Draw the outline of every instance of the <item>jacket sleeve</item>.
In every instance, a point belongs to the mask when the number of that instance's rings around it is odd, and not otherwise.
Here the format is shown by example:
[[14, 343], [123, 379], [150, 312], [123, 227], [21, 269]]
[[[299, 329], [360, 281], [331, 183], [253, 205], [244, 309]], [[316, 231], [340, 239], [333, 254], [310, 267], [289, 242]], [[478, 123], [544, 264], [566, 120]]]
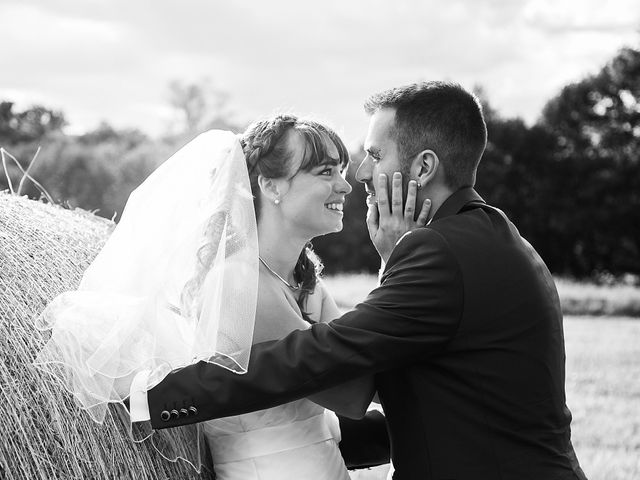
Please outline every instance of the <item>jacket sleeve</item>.
[[464, 291], [460, 269], [444, 238], [433, 229], [424, 228], [404, 236], [392, 253], [378, 288], [352, 310], [332, 322], [314, 324], [310, 329], [294, 331], [281, 340], [257, 344], [252, 347], [247, 374], [238, 375], [208, 362], [201, 362], [171, 373], [148, 393], [152, 427], [166, 428], [268, 408], [301, 398], [358, 377], [400, 367], [442, 351], [455, 334], [461, 317]]
[[390, 443], [384, 415], [375, 409], [367, 413], [363, 419], [355, 420], [338, 416], [342, 438], [339, 444], [340, 451], [346, 465], [350, 469], [362, 469], [390, 463]]

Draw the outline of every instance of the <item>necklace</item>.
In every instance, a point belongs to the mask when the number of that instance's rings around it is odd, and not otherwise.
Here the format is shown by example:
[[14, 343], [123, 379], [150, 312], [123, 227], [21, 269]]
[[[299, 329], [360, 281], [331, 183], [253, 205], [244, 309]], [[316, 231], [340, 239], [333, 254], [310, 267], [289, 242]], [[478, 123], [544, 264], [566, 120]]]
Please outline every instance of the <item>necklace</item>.
[[296, 286], [292, 285], [276, 272], [269, 266], [261, 256], [259, 256], [259, 259], [264, 266], [275, 276], [281, 281], [289, 288], [294, 291], [296, 291], [300, 289], [301, 288], [301, 284], [299, 282]]

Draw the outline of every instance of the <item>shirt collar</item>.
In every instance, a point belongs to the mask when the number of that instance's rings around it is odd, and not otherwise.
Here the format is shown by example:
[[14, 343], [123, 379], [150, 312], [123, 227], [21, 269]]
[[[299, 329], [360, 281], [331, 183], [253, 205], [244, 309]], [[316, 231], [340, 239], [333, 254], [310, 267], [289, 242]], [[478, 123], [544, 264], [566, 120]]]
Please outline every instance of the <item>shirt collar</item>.
[[432, 220], [435, 221], [445, 217], [459, 213], [466, 204], [473, 202], [477, 202], [486, 203], [482, 197], [471, 187], [463, 187], [452, 194], [448, 197], [436, 212]]

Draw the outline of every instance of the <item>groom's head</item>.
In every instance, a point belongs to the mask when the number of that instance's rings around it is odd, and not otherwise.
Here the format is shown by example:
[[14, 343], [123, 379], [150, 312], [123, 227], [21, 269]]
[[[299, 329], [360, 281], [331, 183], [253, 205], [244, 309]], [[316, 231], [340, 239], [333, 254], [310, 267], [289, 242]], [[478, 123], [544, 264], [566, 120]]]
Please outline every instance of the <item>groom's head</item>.
[[440, 186], [451, 191], [474, 185], [477, 167], [486, 145], [487, 132], [481, 106], [477, 98], [458, 84], [448, 82], [433, 81], [413, 84], [388, 90], [371, 96], [365, 104], [365, 110], [371, 117], [365, 148], [367, 154], [356, 177], [366, 184], [369, 190], [374, 189], [378, 174], [385, 172], [390, 179], [394, 171], [402, 171], [405, 184], [410, 180], [416, 180], [424, 193]]

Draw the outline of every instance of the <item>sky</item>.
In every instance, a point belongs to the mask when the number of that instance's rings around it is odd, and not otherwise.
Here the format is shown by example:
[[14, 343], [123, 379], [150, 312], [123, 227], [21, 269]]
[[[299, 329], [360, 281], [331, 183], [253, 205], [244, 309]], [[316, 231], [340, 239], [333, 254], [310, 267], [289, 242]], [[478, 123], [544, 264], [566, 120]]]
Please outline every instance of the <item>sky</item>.
[[371, 93], [420, 80], [453, 80], [470, 89], [481, 85], [492, 106], [505, 117], [522, 117], [528, 124], [536, 121], [545, 103], [565, 85], [597, 72], [622, 46], [640, 46], [640, 0], [625, 0], [326, 0], [311, 2], [304, 0], [173, 0], [0, 0], [0, 101], [13, 101], [19, 109], [38, 104], [63, 111], [69, 123], [68, 131], [77, 133], [95, 128], [103, 120], [119, 128], [138, 128], [154, 136], [167, 131], [175, 120], [175, 111], [170, 108], [169, 82], [203, 82], [228, 95], [227, 116], [240, 124], [278, 112], [292, 112], [316, 117], [333, 125], [352, 147], [365, 137], [367, 120], [361, 105]]

